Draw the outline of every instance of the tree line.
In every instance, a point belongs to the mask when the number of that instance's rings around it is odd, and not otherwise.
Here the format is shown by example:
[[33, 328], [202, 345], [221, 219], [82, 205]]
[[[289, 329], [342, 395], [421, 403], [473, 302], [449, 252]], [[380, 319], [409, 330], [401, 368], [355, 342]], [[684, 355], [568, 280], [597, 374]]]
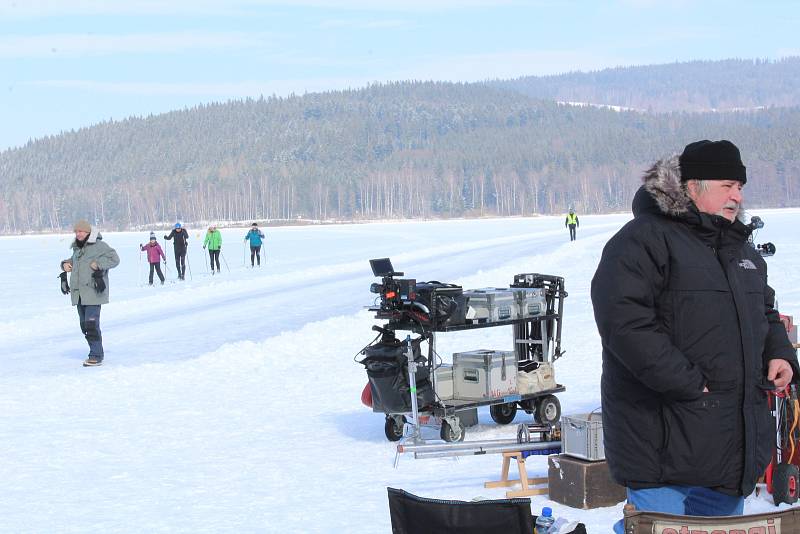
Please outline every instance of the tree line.
[[800, 146], [800, 107], [771, 106], [749, 111], [695, 113], [681, 112], [655, 113], [563, 105], [494, 84], [463, 84], [428, 82], [395, 82], [356, 90], [239, 100], [200, 106], [159, 115], [107, 122], [29, 142], [25, 146], [0, 153], [0, 232], [7, 233], [64, 229], [78, 216], [95, 220], [104, 228], [120, 229], [173, 221], [321, 219], [328, 220], [547, 214], [563, 212], [572, 205], [582, 214], [627, 210], [644, 170], [657, 159], [680, 151], [686, 143], [700, 139], [730, 139], [740, 147], [751, 177], [746, 188], [750, 206], [800, 206]]

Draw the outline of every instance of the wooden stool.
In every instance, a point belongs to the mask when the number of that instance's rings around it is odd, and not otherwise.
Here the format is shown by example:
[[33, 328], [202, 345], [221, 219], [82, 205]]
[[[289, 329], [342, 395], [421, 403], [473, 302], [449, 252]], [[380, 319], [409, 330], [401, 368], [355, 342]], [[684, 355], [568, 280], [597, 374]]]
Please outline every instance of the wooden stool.
[[[546, 494], [548, 490], [547, 486], [540, 488], [532, 488], [533, 485], [547, 484], [548, 477], [534, 478], [528, 478], [525, 465], [525, 459], [520, 451], [502, 453], [503, 459], [501, 478], [499, 481], [491, 481], [484, 484], [484, 488], [511, 487], [520, 482], [522, 490], [506, 491], [506, 498], [524, 497], [536, 495]], [[520, 478], [517, 480], [509, 479], [509, 474], [510, 462], [512, 458], [516, 458]]]

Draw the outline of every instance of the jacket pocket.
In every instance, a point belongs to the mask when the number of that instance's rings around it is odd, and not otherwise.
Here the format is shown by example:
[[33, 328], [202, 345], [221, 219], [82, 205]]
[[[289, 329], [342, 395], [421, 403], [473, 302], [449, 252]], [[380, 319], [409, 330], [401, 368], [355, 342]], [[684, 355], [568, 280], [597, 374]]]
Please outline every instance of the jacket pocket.
[[721, 486], [740, 476], [742, 463], [741, 408], [735, 392], [729, 391], [712, 391], [695, 400], [665, 404], [663, 414], [666, 433], [666, 444], [663, 454], [662, 482], [671, 484], [712, 487]]

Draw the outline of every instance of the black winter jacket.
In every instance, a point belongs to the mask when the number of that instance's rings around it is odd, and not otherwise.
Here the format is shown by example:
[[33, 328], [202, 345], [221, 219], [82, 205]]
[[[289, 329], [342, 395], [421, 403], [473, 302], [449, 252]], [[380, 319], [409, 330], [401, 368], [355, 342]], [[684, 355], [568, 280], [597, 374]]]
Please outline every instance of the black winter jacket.
[[182, 229], [181, 232], [176, 232], [174, 228], [169, 235], [165, 235], [163, 239], [170, 240], [174, 238], [174, 248], [175, 252], [182, 252], [186, 251], [188, 243], [188, 233], [186, 229]]
[[634, 488], [674, 485], [710, 487], [732, 495], [748, 495], [769, 462], [775, 442], [775, 422], [770, 413], [764, 389], [768, 360], [778, 358], [789, 361], [798, 379], [797, 359], [774, 305], [774, 292], [767, 284], [767, 267], [762, 257], [746, 242], [750, 230], [741, 222], [699, 212], [681, 186], [677, 158], [659, 161], [648, 173], [633, 202], [634, 218], [607, 243], [592, 283], [592, 303], [603, 346], [602, 403], [605, 452], [613, 477], [621, 484]]

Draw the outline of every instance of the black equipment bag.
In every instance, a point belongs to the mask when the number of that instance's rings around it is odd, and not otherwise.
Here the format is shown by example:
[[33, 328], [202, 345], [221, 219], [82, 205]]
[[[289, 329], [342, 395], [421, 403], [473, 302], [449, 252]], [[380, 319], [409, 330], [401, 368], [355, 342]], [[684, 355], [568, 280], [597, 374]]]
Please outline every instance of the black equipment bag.
[[515, 534], [532, 534], [534, 526], [534, 519], [531, 513], [530, 498], [502, 499], [470, 502], [451, 500], [442, 500], [418, 497], [403, 490], [387, 487], [392, 528], [392, 534], [479, 534], [492, 533]]
[[[384, 337], [379, 343], [369, 346], [362, 352], [366, 357], [360, 361], [365, 367], [367, 372], [373, 400], [372, 411], [390, 414], [404, 413], [412, 411], [411, 398], [408, 377], [407, 348], [405, 343], [393, 338], [388, 340]], [[417, 367], [416, 374], [418, 407], [422, 408], [431, 404], [434, 400], [434, 393], [429, 374], [429, 369], [425, 364]], [[411, 341], [415, 361], [422, 364], [427, 361], [421, 354], [420, 346], [422, 338]]]
[[426, 321], [437, 326], [455, 326], [464, 324], [467, 307], [466, 300], [461, 286], [433, 281], [427, 282], [418, 282], [415, 289], [416, 295], [415, 301], [425, 306], [430, 311]]

